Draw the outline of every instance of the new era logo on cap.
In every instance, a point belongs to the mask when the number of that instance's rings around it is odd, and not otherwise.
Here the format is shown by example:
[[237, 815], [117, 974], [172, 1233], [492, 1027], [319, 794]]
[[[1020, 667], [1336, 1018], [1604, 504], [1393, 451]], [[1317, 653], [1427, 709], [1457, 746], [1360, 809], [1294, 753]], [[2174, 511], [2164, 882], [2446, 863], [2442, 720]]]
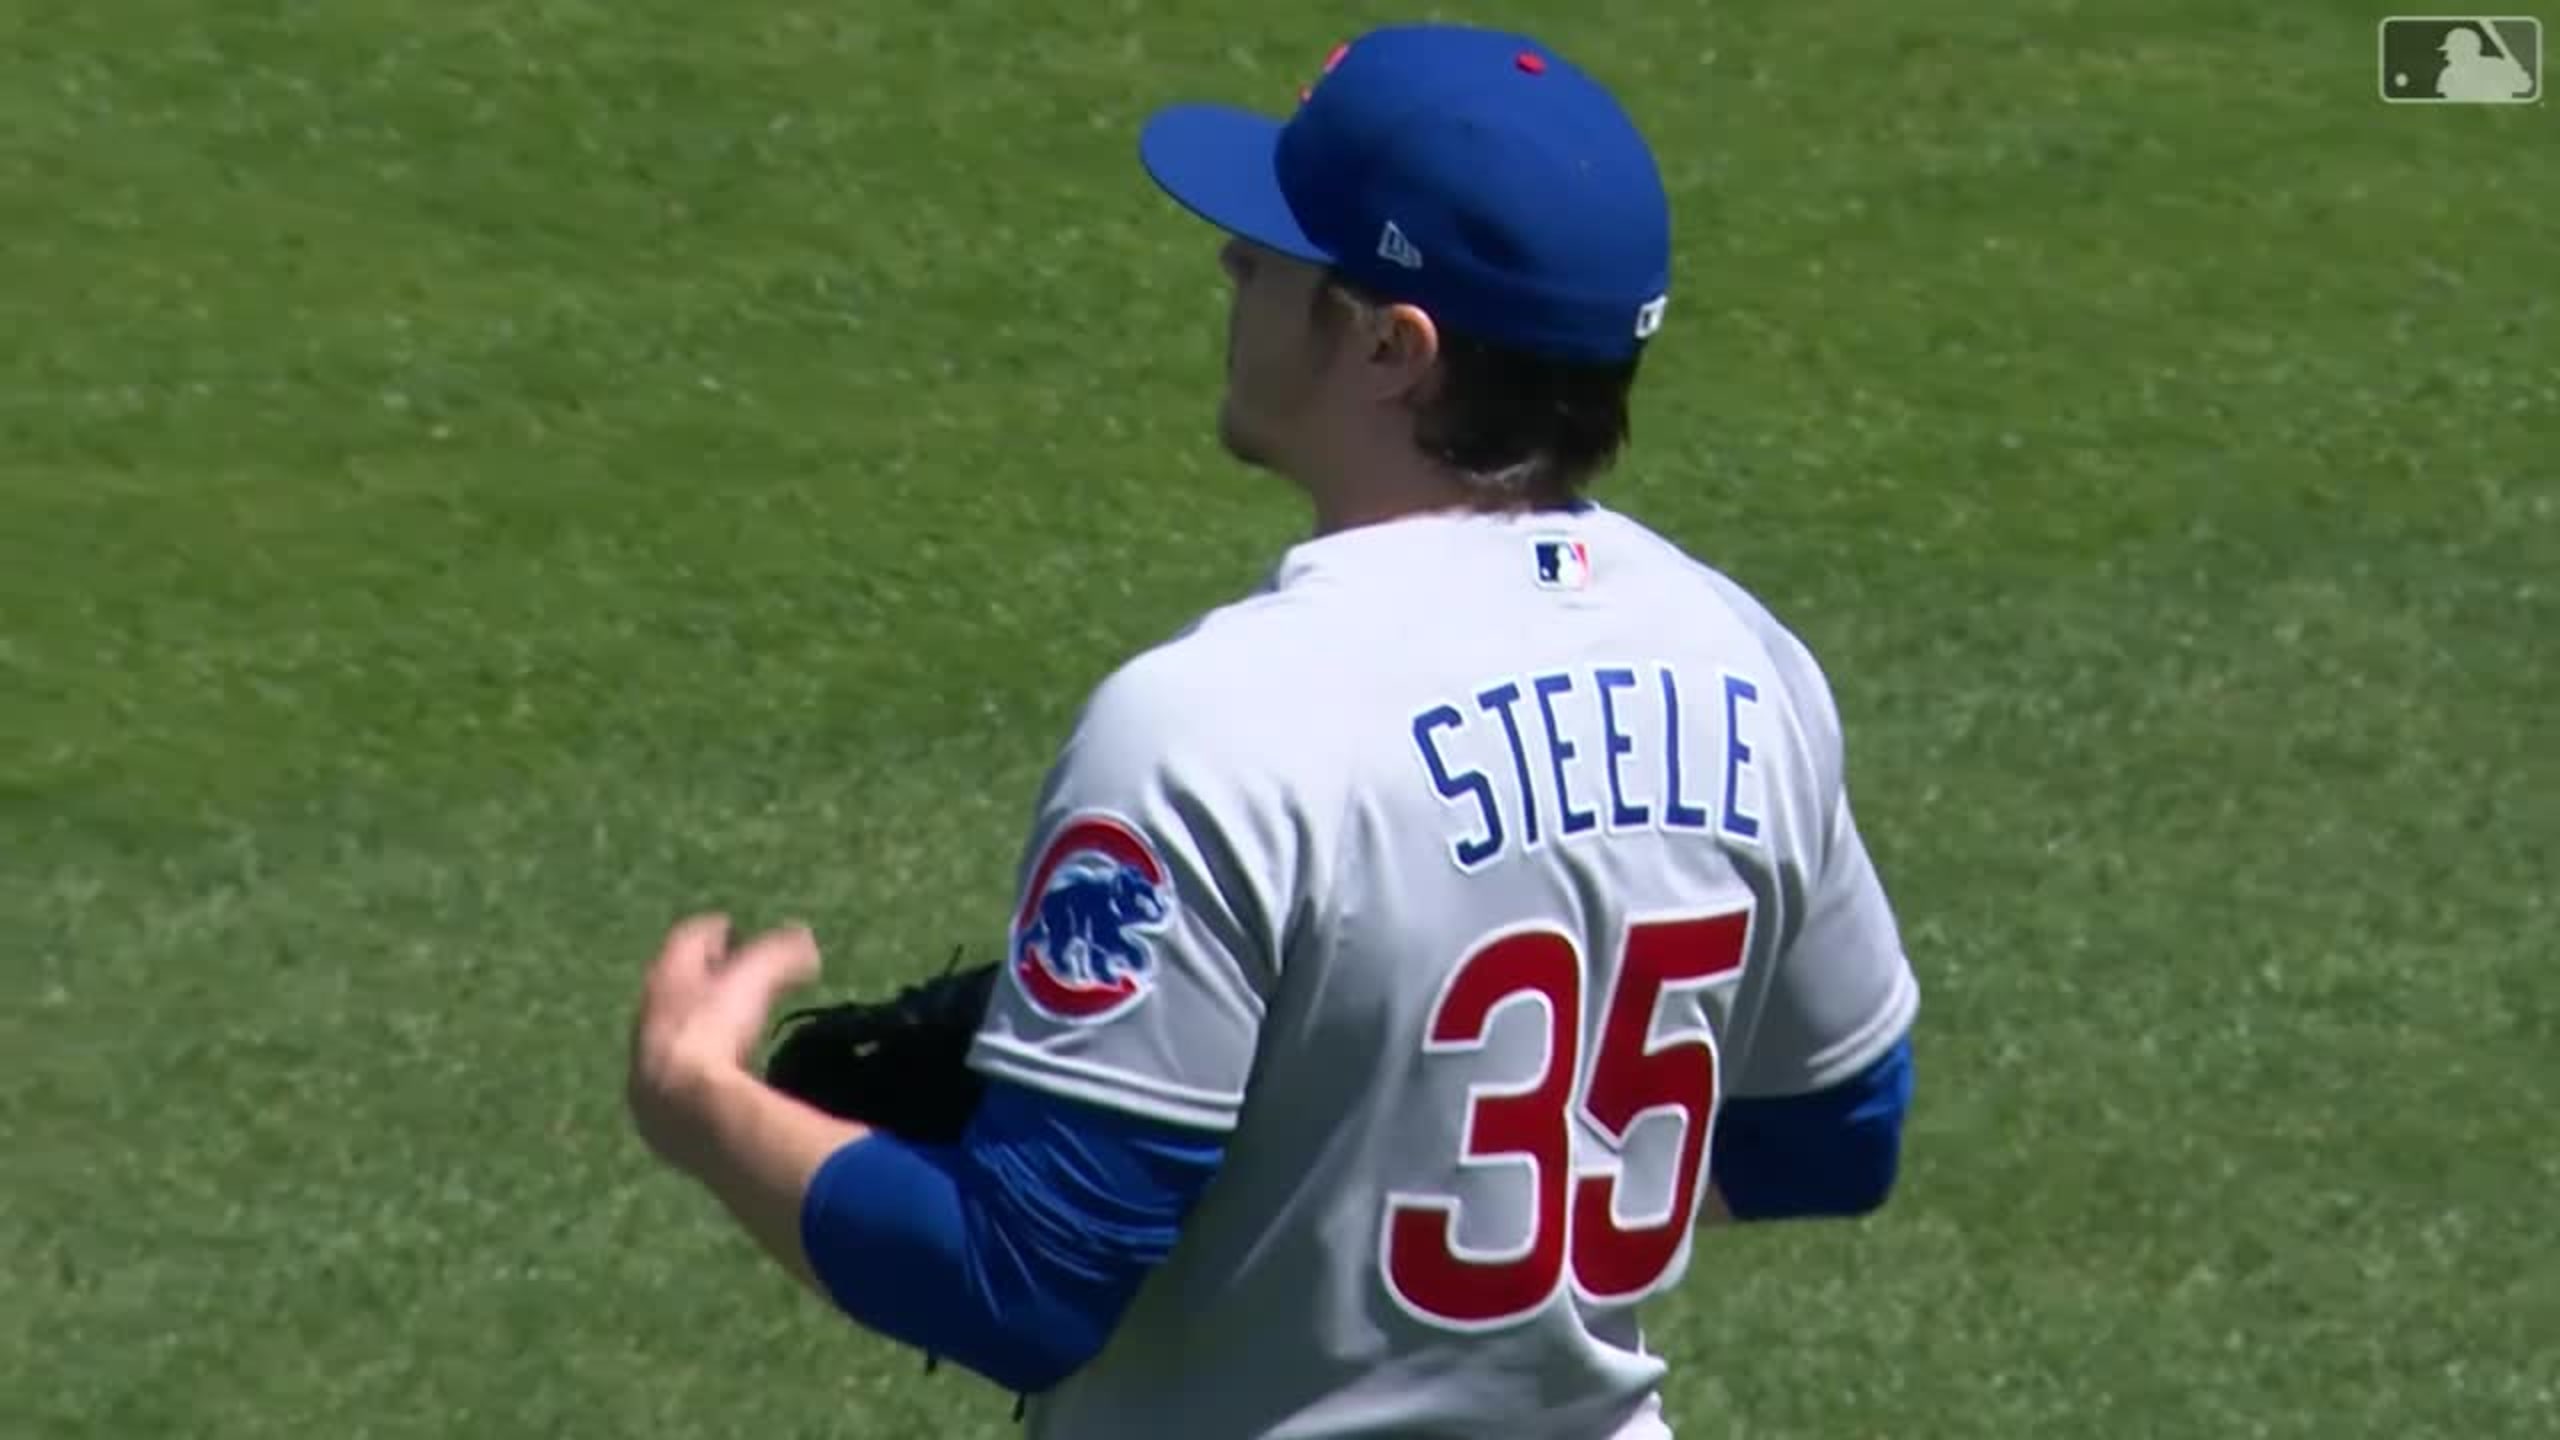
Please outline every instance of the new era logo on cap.
[[1389, 262], [1409, 270], [1419, 270], [1423, 264], [1423, 256], [1394, 221], [1385, 222], [1378, 244], [1377, 253]]

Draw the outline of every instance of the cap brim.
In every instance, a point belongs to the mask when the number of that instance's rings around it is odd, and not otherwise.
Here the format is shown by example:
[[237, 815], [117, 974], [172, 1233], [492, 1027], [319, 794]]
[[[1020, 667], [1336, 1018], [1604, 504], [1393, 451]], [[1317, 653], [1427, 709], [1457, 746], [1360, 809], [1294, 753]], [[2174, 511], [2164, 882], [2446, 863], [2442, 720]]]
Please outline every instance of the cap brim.
[[1280, 187], [1276, 161], [1281, 122], [1248, 111], [1215, 105], [1178, 105], [1156, 112], [1140, 136], [1140, 160], [1152, 178], [1172, 199], [1213, 226], [1271, 249], [1314, 264], [1330, 264], [1334, 257], [1305, 234]]

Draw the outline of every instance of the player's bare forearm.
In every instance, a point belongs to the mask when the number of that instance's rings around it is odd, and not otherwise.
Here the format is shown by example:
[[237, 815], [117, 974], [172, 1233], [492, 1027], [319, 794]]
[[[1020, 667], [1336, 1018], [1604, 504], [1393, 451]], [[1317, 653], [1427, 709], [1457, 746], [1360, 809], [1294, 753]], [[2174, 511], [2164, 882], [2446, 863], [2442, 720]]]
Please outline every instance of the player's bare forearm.
[[824, 1296], [805, 1253], [801, 1236], [801, 1213], [809, 1185], [823, 1163], [842, 1147], [871, 1133], [862, 1125], [833, 1117], [772, 1089], [744, 1069], [716, 1071], [689, 1085], [683, 1102], [688, 1140], [680, 1165], [716, 1197], [769, 1255], [802, 1283]]
[[829, 1156], [869, 1132], [771, 1089], [746, 1068], [779, 994], [814, 981], [820, 965], [816, 942], [806, 926], [787, 926], [732, 948], [728, 917], [716, 913], [692, 916], [674, 927], [648, 973], [634, 1024], [626, 1098], [640, 1136], [663, 1161], [706, 1186], [769, 1255], [803, 1283], [819, 1288], [801, 1241], [800, 1218], [809, 1185]]

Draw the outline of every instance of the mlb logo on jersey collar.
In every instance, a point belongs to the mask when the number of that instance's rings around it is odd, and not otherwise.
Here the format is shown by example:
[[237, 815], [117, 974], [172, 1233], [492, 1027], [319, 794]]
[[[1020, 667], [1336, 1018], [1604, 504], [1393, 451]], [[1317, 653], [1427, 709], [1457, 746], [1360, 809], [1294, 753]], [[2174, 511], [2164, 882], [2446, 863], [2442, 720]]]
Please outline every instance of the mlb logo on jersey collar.
[[1569, 536], [1551, 535], [1533, 537], [1531, 543], [1535, 580], [1540, 588], [1554, 590], [1580, 590], [1587, 587], [1591, 578], [1591, 561], [1587, 542]]

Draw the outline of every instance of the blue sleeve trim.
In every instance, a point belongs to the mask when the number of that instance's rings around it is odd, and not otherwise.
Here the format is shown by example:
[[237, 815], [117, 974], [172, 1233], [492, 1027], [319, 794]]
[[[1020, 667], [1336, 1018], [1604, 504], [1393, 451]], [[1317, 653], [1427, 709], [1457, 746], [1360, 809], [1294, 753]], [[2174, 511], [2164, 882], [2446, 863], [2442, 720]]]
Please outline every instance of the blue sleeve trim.
[[990, 1086], [965, 1139], [957, 1146], [922, 1146], [878, 1133], [843, 1147], [823, 1163], [802, 1201], [803, 1250], [823, 1288], [849, 1317], [873, 1330], [955, 1362], [1019, 1393], [1048, 1389], [1097, 1354], [1147, 1274], [1170, 1253], [1183, 1220], [1224, 1159], [1222, 1138], [1143, 1120], [998, 1081]]
[[1839, 1085], [1808, 1095], [1728, 1100], [1719, 1114], [1712, 1165], [1713, 1182], [1735, 1219], [1747, 1221], [1865, 1215], [1883, 1206], [1898, 1176], [1902, 1125], [1910, 1104], [1915, 1078], [1910, 1038], [1906, 1035], [1863, 1073]]

